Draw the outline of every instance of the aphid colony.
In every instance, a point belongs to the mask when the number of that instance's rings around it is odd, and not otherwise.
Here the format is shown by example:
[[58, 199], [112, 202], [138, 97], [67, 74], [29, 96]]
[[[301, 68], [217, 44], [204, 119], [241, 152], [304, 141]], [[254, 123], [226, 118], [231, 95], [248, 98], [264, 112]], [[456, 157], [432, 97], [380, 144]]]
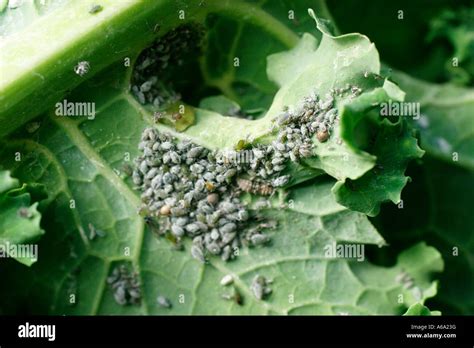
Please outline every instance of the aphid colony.
[[283, 157], [288, 158], [295, 163], [301, 158], [307, 157], [311, 156], [314, 144], [311, 138], [315, 135], [318, 141], [322, 143], [328, 140], [332, 130], [338, 121], [338, 113], [337, 108], [333, 106], [335, 100], [334, 96], [337, 92], [333, 90], [326, 95], [324, 99], [320, 99], [318, 95], [314, 94], [312, 96], [304, 98], [303, 103], [293, 110], [287, 108], [278, 117], [274, 126], [278, 131], [277, 138], [275, 146], [283, 153]]
[[193, 239], [191, 250], [192, 256], [202, 262], [206, 261], [206, 254], [220, 255], [223, 260], [229, 260], [235, 256], [235, 252], [241, 244], [260, 245], [269, 240], [261, 231], [266, 228], [255, 228], [239, 234], [248, 223], [250, 213], [238, 197], [239, 191], [234, 182], [234, 177], [245, 168], [240, 164], [216, 159], [216, 151], [211, 151], [185, 140], [180, 142], [169, 134], [159, 133], [155, 128], [148, 128], [143, 133], [139, 147], [144, 154], [135, 160], [137, 167], [133, 174], [133, 181], [142, 191], [141, 199], [144, 205], [142, 209], [147, 215], [145, 221], [158, 235], [165, 235], [178, 246], [183, 237], [187, 236]]
[[[196, 259], [204, 263], [209, 255], [219, 255], [225, 262], [237, 256], [240, 245], [257, 246], [267, 244], [271, 239], [265, 231], [276, 227], [276, 221], [261, 221], [255, 211], [249, 211], [239, 197], [242, 191], [264, 196], [273, 194], [275, 188], [283, 187], [289, 183], [290, 175], [281, 175], [288, 161], [298, 162], [302, 158], [312, 156], [314, 144], [313, 135], [322, 143], [327, 140], [338, 119], [337, 110], [334, 106], [334, 94], [340, 94], [332, 91], [322, 100], [316, 95], [304, 99], [303, 103], [294, 110], [285, 109], [271, 127], [276, 139], [269, 144], [247, 144], [246, 150], [252, 152], [252, 160], [247, 162], [230, 161], [218, 151], [211, 151], [187, 140], [181, 141], [166, 133], [161, 133], [155, 128], [144, 129], [139, 147], [143, 154], [135, 160], [136, 166], [132, 176], [134, 184], [140, 189], [143, 205], [140, 210], [145, 214], [145, 221], [152, 231], [169, 239], [178, 250], [182, 248], [181, 240], [187, 236], [193, 240], [189, 252]], [[249, 287], [257, 300], [262, 300], [271, 293], [270, 281], [258, 275], [253, 280]], [[236, 289], [233, 294], [225, 295], [241, 305], [242, 297]], [[156, 300], [160, 306], [169, 308], [169, 304], [163, 296]], [[231, 283], [230, 277], [222, 280], [223, 285]]]
[[158, 234], [166, 236], [180, 249], [182, 237], [187, 236], [193, 239], [191, 250], [192, 256], [205, 263], [207, 254], [218, 255], [225, 261], [234, 258], [240, 245], [258, 246], [268, 243], [271, 237], [262, 232], [268, 228], [275, 228], [274, 224], [259, 223], [255, 226], [255, 218], [249, 219], [249, 211], [238, 197], [242, 191], [260, 195], [271, 195], [277, 187], [284, 187], [290, 180], [289, 175], [281, 175], [288, 160], [295, 161], [312, 154], [313, 142], [311, 138], [314, 133], [323, 132], [328, 135], [337, 119], [337, 112], [333, 107], [334, 97], [330, 94], [322, 101], [316, 96], [306, 98], [301, 106], [292, 112], [285, 110], [276, 122], [276, 139], [270, 144], [257, 144], [248, 150], [253, 154], [251, 162], [228, 161], [219, 151], [210, 151], [189, 141], [179, 141], [167, 133], [160, 133], [154, 128], [148, 128], [144, 130], [139, 148], [144, 154], [136, 159], [136, 168], [133, 174], [133, 182], [142, 192], [141, 197], [143, 204], [142, 210], [147, 216], [144, 221]]
[[251, 163], [245, 169], [245, 174], [237, 179], [237, 184], [242, 191], [263, 195], [271, 195], [276, 187], [282, 187], [288, 184], [291, 176], [279, 174], [286, 168], [287, 161], [298, 162], [301, 158], [310, 157], [313, 153], [314, 142], [311, 138], [315, 135], [319, 142], [327, 141], [333, 128], [338, 120], [337, 108], [334, 107], [334, 94], [341, 95], [346, 89], [334, 90], [327, 94], [325, 98], [321, 99], [316, 95], [304, 99], [302, 104], [292, 111], [287, 108], [278, 116], [274, 122], [272, 129], [277, 138], [269, 144], [257, 144], [251, 150], [253, 154]]
[[131, 272], [126, 266], [122, 264], [122, 265], [115, 267], [111, 275], [107, 278], [107, 282], [112, 290], [114, 298], [117, 303], [121, 305], [134, 304], [139, 304], [141, 300], [141, 291], [137, 272]]
[[132, 92], [138, 101], [144, 105], [151, 105], [156, 109], [164, 109], [170, 104], [181, 99], [180, 95], [174, 91], [173, 86], [166, 80], [171, 79], [173, 73], [172, 69], [181, 67], [184, 63], [186, 58], [198, 55], [200, 51], [200, 45], [203, 34], [201, 28], [197, 25], [183, 25], [170, 31], [156, 41], [139, 56], [135, 65], [132, 78]]

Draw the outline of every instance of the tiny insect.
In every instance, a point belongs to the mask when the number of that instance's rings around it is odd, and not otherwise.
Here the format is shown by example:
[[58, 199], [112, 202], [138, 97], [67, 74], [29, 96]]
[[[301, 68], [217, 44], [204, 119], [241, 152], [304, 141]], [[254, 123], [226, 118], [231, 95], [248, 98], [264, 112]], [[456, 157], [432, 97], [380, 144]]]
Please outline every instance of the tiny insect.
[[102, 11], [103, 10], [103, 6], [97, 4], [92, 6], [91, 6], [89, 10], [90, 15], [91, 14], [95, 14]]
[[207, 181], [205, 183], [205, 187], [207, 191], [213, 191], [215, 189], [215, 185], [211, 182]]
[[159, 306], [164, 308], [168, 308], [168, 309], [172, 307], [172, 305], [170, 301], [165, 297], [161, 295], [160, 294], [157, 298], [157, 302]]
[[171, 207], [165, 204], [166, 205], [163, 205], [160, 209], [160, 214], [163, 215], [169, 215], [171, 211]]
[[267, 279], [263, 276], [257, 274], [253, 279], [250, 287], [252, 291], [252, 292], [257, 299], [260, 300], [264, 299], [267, 295], [271, 294], [272, 291], [267, 285], [271, 283], [271, 281], [267, 281]]
[[270, 185], [266, 183], [262, 182], [252, 182], [252, 181], [248, 179], [238, 178], [237, 180], [237, 184], [240, 189], [245, 192], [262, 195], [271, 195], [274, 191], [273, 187]]
[[145, 216], [144, 219], [145, 224], [146, 224], [155, 235], [157, 235], [161, 234], [160, 231], [160, 226], [158, 222], [153, 217], [149, 216]]
[[222, 286], [226, 286], [232, 284], [234, 280], [233, 276], [231, 274], [227, 274], [221, 279], [220, 283]]
[[208, 195], [207, 196], [207, 202], [212, 205], [214, 205], [218, 203], [219, 201], [219, 195], [217, 193], [213, 193]]
[[250, 287], [254, 295], [258, 300], [262, 300], [263, 298], [264, 292], [264, 288], [266, 284], [264, 276], [256, 275], [253, 279]]
[[253, 188], [253, 192], [257, 194], [266, 196], [271, 195], [274, 193], [274, 188], [270, 185], [266, 183], [254, 183]]
[[128, 164], [124, 163], [121, 168], [124, 175], [124, 177], [128, 177], [133, 176], [134, 171], [133, 170], [132, 166]]
[[161, 112], [156, 111], [155, 113], [154, 111], [153, 118], [154, 122], [157, 123], [162, 119], [164, 118], [164, 114], [165, 113]]
[[80, 61], [74, 68], [74, 72], [81, 77], [88, 73], [90, 69], [90, 63], [86, 61]]
[[316, 132], [316, 136], [318, 140], [318, 141], [322, 143], [327, 141], [329, 137], [329, 132], [326, 130], [323, 131], [319, 130]]
[[270, 241], [270, 237], [264, 234], [256, 233], [258, 234], [253, 234], [250, 238], [251, 241], [254, 246], [262, 245], [267, 243]]
[[173, 113], [172, 116], [171, 116], [174, 121], [180, 121], [178, 120], [182, 119], [183, 115], [179, 113]]
[[23, 207], [18, 210], [18, 215], [23, 218], [27, 218], [28, 219], [32, 217], [33, 215], [28, 208], [24, 207]]
[[191, 253], [193, 257], [202, 263], [205, 263], [206, 261], [202, 248], [198, 245], [194, 244], [191, 248]]
[[124, 287], [118, 287], [114, 293], [114, 298], [115, 300], [118, 304], [123, 306], [124, 305], [127, 303], [126, 295], [126, 291]]

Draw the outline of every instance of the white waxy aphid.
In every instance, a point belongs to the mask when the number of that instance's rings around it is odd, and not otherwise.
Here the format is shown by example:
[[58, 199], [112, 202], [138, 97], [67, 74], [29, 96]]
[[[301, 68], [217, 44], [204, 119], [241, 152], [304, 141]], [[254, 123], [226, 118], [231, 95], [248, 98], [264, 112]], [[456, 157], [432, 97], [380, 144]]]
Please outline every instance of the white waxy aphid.
[[258, 246], [258, 245], [262, 245], [269, 242], [270, 240], [270, 239], [267, 235], [256, 233], [258, 234], [253, 234], [250, 238], [251, 241], [253, 245]]
[[185, 230], [186, 228], [186, 231], [192, 234], [193, 234], [197, 233], [200, 229], [199, 225], [196, 224], [198, 223], [191, 223], [187, 225], [186, 224]]
[[220, 238], [220, 235], [218, 230], [217, 229], [213, 229], [210, 234], [210, 236], [212, 240], [216, 240]]
[[184, 235], [185, 233], [184, 229], [180, 226], [176, 224], [173, 224], [171, 228], [173, 235], [180, 237]]
[[236, 230], [237, 227], [235, 223], [229, 222], [231, 223], [227, 223], [220, 228], [220, 232], [223, 234], [227, 234], [232, 232]]
[[116, 302], [120, 305], [125, 305], [127, 301], [126, 300], [126, 292], [124, 287], [118, 287], [115, 292], [114, 294], [114, 298]]
[[187, 157], [190, 158], [195, 158], [199, 157], [199, 156], [202, 152], [203, 148], [201, 147], [194, 147], [187, 152]]
[[161, 149], [166, 151], [171, 149], [173, 146], [174, 145], [170, 142], [168, 141], [164, 142], [160, 145], [160, 147]]
[[265, 283], [265, 279], [263, 276], [257, 275], [253, 278], [253, 279], [250, 287], [252, 292], [254, 295], [258, 300], [262, 300], [263, 299]]
[[74, 68], [74, 72], [81, 77], [88, 73], [90, 69], [90, 63], [87, 61], [80, 61]]
[[221, 249], [218, 245], [218, 244], [214, 242], [209, 242], [206, 247], [209, 252], [214, 255], [217, 255], [221, 253]]
[[221, 258], [223, 261], [227, 261], [231, 258], [232, 252], [232, 251], [231, 247], [227, 245], [227, 246], [224, 247], [222, 252], [221, 254]]
[[234, 278], [231, 274], [227, 274], [221, 279], [220, 284], [220, 285], [225, 286], [232, 284], [234, 280]]
[[223, 236], [222, 241], [223, 244], [226, 245], [230, 243], [234, 240], [235, 240], [237, 234], [235, 233], [237, 232], [230, 232], [232, 233], [228, 233]]
[[289, 175], [285, 175], [283, 176], [277, 177], [277, 178], [273, 180], [272, 185], [275, 187], [280, 187], [286, 185], [289, 181], [290, 177]]
[[194, 258], [203, 263], [205, 263], [206, 262], [203, 251], [201, 247], [197, 245], [192, 245], [191, 250], [191, 254]]
[[168, 309], [172, 307], [172, 305], [168, 298], [165, 297], [161, 295], [160, 294], [157, 298], [157, 302], [159, 306], [164, 308], [168, 308]]
[[143, 83], [140, 87], [140, 91], [144, 93], [148, 92], [150, 91], [153, 84], [151, 81], [147, 81]]

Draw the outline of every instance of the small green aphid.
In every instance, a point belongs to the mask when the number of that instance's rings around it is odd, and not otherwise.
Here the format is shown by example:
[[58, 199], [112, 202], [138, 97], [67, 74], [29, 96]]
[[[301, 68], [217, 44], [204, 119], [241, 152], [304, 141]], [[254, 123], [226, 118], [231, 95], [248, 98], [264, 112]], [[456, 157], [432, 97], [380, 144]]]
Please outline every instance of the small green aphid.
[[95, 14], [102, 11], [103, 10], [103, 6], [97, 4], [90, 7], [92, 8], [89, 9], [89, 13], [91, 14]]

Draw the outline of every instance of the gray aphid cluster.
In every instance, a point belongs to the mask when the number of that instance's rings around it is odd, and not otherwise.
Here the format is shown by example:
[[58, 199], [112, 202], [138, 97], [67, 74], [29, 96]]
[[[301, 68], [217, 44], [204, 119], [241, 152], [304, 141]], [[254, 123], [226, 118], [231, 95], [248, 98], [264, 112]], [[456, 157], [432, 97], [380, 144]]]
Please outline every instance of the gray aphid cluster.
[[245, 191], [255, 193], [263, 193], [258, 188], [250, 187], [250, 183], [258, 182], [262, 183], [269, 182], [272, 188], [285, 186], [291, 178], [287, 175], [279, 175], [285, 169], [287, 160], [297, 162], [302, 158], [312, 156], [314, 144], [312, 137], [316, 134], [317, 139], [321, 142], [325, 142], [328, 138], [338, 119], [337, 109], [334, 105], [334, 96], [338, 92], [332, 91], [322, 100], [316, 95], [304, 98], [303, 103], [292, 111], [287, 108], [281, 113], [275, 121], [273, 128], [277, 138], [268, 145], [258, 144], [252, 148], [253, 159], [246, 169], [246, 173], [251, 181], [240, 181], [239, 186]]
[[179, 142], [169, 134], [159, 132], [153, 128], [147, 128], [143, 133], [139, 147], [144, 154], [136, 159], [137, 167], [133, 174], [133, 181], [142, 191], [143, 210], [152, 216], [159, 217], [159, 234], [170, 232], [178, 243], [184, 235], [193, 238], [191, 253], [196, 259], [205, 262], [206, 254], [220, 255], [224, 261], [234, 257], [236, 249], [243, 243], [252, 245], [263, 244], [254, 235], [262, 235], [260, 228], [246, 233], [244, 242], [239, 234], [249, 218], [249, 213], [238, 197], [238, 191], [232, 179], [243, 169], [239, 164], [216, 159], [216, 152], [187, 141]]
[[168, 67], [181, 67], [184, 63], [184, 59], [189, 55], [194, 56], [199, 53], [199, 49], [202, 36], [202, 31], [198, 25], [183, 25], [172, 30], [167, 33], [148, 48], [141, 54], [136, 62], [132, 78], [132, 85], [131, 89], [137, 100], [143, 105], [148, 104], [157, 109], [167, 108], [166, 106], [181, 99], [180, 95], [174, 91], [172, 86], [164, 80]]
[[301, 158], [311, 156], [313, 147], [312, 136], [319, 131], [329, 133], [337, 119], [337, 109], [333, 108], [334, 100], [332, 93], [322, 100], [315, 96], [306, 98], [301, 106], [294, 111], [285, 110], [278, 119], [276, 140], [269, 144], [257, 144], [250, 149], [253, 155], [249, 164], [236, 161], [229, 161], [217, 151], [210, 151], [189, 141], [179, 141], [169, 134], [159, 132], [154, 128], [144, 129], [139, 147], [143, 154], [136, 159], [136, 168], [133, 174], [133, 182], [142, 191], [141, 198], [144, 205], [141, 209], [153, 217], [158, 217], [158, 234], [170, 234], [177, 245], [185, 235], [193, 239], [191, 255], [202, 262], [206, 262], [206, 254], [220, 255], [224, 261], [234, 258], [240, 244], [255, 246], [269, 243], [270, 237], [262, 231], [268, 228], [274, 228], [275, 224], [249, 222], [249, 211], [239, 198], [240, 191], [263, 195], [272, 194], [275, 188], [285, 186], [289, 181], [289, 175], [281, 175], [288, 160], [297, 161]]
[[303, 103], [293, 110], [284, 110], [279, 116], [276, 121], [276, 127], [279, 131], [277, 136], [276, 145], [284, 153], [284, 157], [296, 162], [301, 158], [312, 156], [314, 144], [312, 138], [315, 134], [319, 142], [325, 142], [329, 137], [333, 128], [338, 120], [338, 112], [334, 104], [335, 99], [333, 93], [328, 93], [324, 99], [320, 99], [316, 93], [309, 97], [304, 98]]
[[112, 290], [114, 298], [117, 303], [121, 305], [134, 304], [139, 304], [141, 300], [141, 290], [138, 275], [136, 272], [130, 272], [125, 265], [121, 265], [114, 268], [111, 275], [107, 278], [107, 282]]

